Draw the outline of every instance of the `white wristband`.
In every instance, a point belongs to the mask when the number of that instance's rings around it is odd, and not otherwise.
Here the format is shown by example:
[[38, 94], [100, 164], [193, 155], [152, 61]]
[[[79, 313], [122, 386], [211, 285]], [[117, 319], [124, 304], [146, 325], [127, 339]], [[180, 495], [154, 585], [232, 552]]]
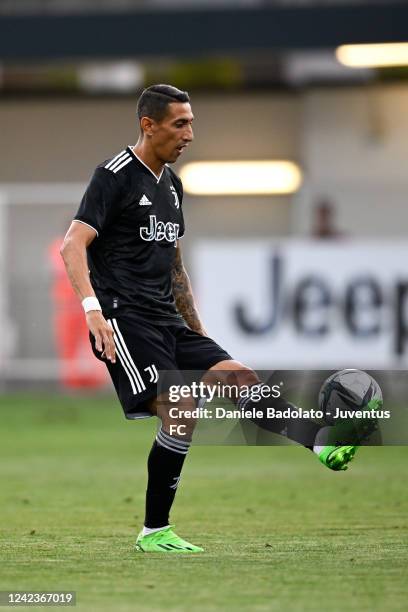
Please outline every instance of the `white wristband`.
[[99, 302], [97, 298], [93, 296], [89, 297], [87, 297], [82, 300], [82, 306], [84, 310], [85, 314], [86, 313], [93, 310], [101, 311], [102, 309]]

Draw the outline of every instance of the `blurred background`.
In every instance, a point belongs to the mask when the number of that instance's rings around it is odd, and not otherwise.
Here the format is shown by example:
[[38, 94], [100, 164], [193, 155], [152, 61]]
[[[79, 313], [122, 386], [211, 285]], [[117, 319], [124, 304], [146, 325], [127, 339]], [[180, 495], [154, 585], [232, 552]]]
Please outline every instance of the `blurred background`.
[[91, 355], [82, 311], [65, 278], [58, 249], [95, 165], [137, 140], [136, 99], [144, 87], [157, 82], [170, 83], [190, 92], [195, 120], [195, 141], [174, 169], [184, 178], [186, 235], [183, 240], [184, 254], [205, 323], [211, 334], [237, 358], [256, 368], [361, 368], [401, 370], [408, 366], [408, 269], [407, 147], [408, 137], [408, 49], [408, 3], [385, 0], [140, 0], [1, 0], [0, 5], [0, 283], [0, 381], [3, 389], [51, 388], [112, 390], [104, 371]]

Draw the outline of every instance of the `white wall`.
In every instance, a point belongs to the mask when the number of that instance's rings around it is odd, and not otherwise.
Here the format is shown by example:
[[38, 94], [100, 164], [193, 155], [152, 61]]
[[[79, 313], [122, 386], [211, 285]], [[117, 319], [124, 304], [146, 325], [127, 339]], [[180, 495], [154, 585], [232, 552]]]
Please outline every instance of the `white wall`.
[[[312, 207], [318, 197], [329, 196], [337, 207], [339, 227], [351, 236], [406, 237], [408, 224], [406, 153], [408, 140], [408, 86], [384, 86], [377, 88], [312, 89], [296, 93], [210, 96], [193, 96], [196, 140], [184, 155], [184, 160], [285, 157], [300, 161], [305, 173], [304, 187], [296, 197], [260, 198], [186, 198], [184, 207], [188, 232], [184, 241], [186, 264], [190, 267], [193, 248], [198, 240], [212, 238], [255, 239], [310, 234]], [[86, 182], [96, 164], [137, 139], [135, 101], [106, 99], [16, 100], [0, 101], [0, 127], [2, 150], [0, 169], [0, 184], [26, 182]], [[53, 208], [51, 202], [35, 210], [32, 205], [15, 207], [5, 213], [1, 257], [7, 256], [9, 279], [2, 279], [18, 308], [11, 313], [19, 331], [18, 356], [34, 353], [43, 357], [52, 354], [52, 340], [49, 323], [50, 307], [48, 303], [49, 284], [45, 250], [51, 237], [64, 230], [78, 203]], [[35, 324], [29, 317], [34, 308], [37, 314]]]
[[301, 129], [302, 133], [300, 157], [306, 170], [306, 180], [304, 188], [298, 197], [297, 206], [293, 208], [292, 226], [296, 233], [308, 234], [310, 230], [312, 205], [319, 196], [327, 194], [336, 206], [339, 225], [347, 234], [369, 236], [407, 236], [408, 220], [407, 193], [408, 183], [407, 161], [408, 145], [408, 86], [391, 86], [312, 90], [302, 95], [301, 114]]
[[[311, 209], [317, 198], [328, 195], [337, 207], [339, 224], [345, 232], [355, 235], [405, 236], [408, 218], [406, 166], [408, 134], [408, 85], [304, 90], [296, 94], [193, 95], [196, 139], [182, 160], [287, 157], [300, 161], [305, 171], [305, 182], [302, 191], [295, 198], [186, 198], [186, 217], [190, 232], [186, 241], [197, 236], [222, 235], [235, 236], [261, 236], [310, 233]], [[0, 102], [0, 128], [3, 154], [0, 169], [0, 182], [41, 181], [86, 181], [95, 164], [136, 140], [135, 100], [101, 100], [27, 100]]]
[[[137, 140], [135, 100], [126, 99], [120, 100], [101, 99], [97, 100], [68, 99], [64, 100], [32, 100], [4, 101], [0, 103], [0, 130], [4, 154], [0, 168], [0, 183], [51, 181], [87, 181], [95, 165]], [[277, 157], [297, 158], [301, 139], [299, 101], [295, 96], [286, 94], [272, 96], [268, 94], [237, 95], [196, 95], [192, 100], [195, 117], [195, 141], [183, 156], [183, 162], [192, 159], [251, 159]], [[282, 235], [290, 233], [290, 198], [186, 198], [185, 208], [187, 222], [193, 235], [245, 234]]]

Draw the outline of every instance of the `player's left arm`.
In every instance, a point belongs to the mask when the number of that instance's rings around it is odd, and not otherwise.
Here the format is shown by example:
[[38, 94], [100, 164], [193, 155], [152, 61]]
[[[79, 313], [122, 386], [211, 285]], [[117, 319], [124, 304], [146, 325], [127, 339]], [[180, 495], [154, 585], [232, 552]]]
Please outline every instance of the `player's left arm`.
[[190, 328], [204, 336], [208, 335], [201, 321], [194, 298], [190, 280], [183, 263], [180, 242], [178, 241], [176, 248], [176, 254], [172, 269], [172, 290], [178, 311], [183, 317]]

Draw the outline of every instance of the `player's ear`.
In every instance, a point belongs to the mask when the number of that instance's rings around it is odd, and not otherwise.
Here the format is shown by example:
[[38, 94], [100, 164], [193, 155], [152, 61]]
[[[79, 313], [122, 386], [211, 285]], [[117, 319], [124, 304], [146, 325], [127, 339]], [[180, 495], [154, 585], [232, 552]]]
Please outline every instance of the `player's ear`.
[[154, 122], [151, 118], [147, 117], [142, 117], [140, 121], [140, 122], [141, 129], [145, 135], [149, 137], [152, 135], [154, 128]]

